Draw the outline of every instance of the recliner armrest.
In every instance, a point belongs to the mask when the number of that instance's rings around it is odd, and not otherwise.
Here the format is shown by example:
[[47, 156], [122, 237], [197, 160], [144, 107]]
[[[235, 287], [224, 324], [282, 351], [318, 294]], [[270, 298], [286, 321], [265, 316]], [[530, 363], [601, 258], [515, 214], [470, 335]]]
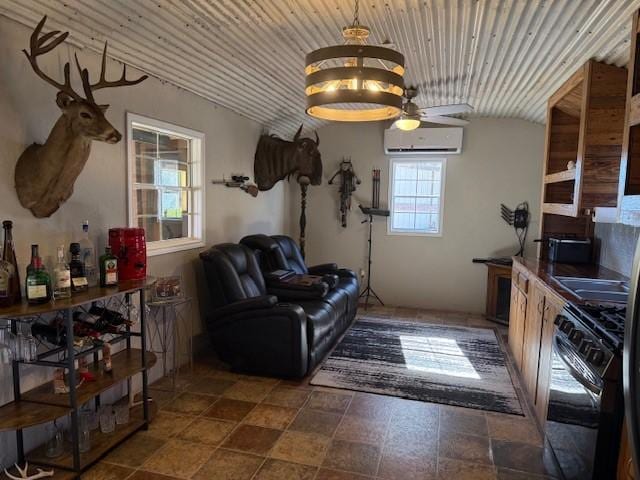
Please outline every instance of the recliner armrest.
[[309, 274], [314, 275], [320, 275], [328, 273], [335, 273], [338, 269], [337, 263], [324, 263], [326, 264], [321, 264], [309, 267], [308, 268]]
[[309, 300], [320, 299], [326, 296], [329, 290], [329, 286], [324, 282], [321, 282], [309, 287], [302, 287], [288, 286], [285, 284], [279, 284], [276, 286], [267, 286], [268, 293], [276, 296], [281, 300]]
[[351, 278], [358, 279], [356, 273], [349, 269], [344, 268], [340, 268], [334, 263], [325, 263], [327, 264], [322, 264], [311, 267], [309, 267], [309, 273], [313, 275], [317, 275], [334, 274], [341, 278]]
[[277, 304], [278, 300], [274, 295], [264, 295], [262, 296], [254, 297], [239, 301], [233, 303], [217, 309], [213, 311], [213, 317], [216, 318], [224, 317], [250, 310], [264, 309], [273, 307]]

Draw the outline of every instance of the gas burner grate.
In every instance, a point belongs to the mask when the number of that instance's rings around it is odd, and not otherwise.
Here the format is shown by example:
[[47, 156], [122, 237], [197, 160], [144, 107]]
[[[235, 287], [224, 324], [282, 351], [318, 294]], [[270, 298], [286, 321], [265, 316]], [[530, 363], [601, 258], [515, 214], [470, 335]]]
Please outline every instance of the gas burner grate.
[[626, 313], [626, 308], [617, 306], [588, 304], [586, 305], [576, 306], [576, 310], [579, 312], [581, 320], [595, 333], [604, 340], [608, 341], [612, 346], [618, 350], [622, 350], [624, 335], [624, 328]]

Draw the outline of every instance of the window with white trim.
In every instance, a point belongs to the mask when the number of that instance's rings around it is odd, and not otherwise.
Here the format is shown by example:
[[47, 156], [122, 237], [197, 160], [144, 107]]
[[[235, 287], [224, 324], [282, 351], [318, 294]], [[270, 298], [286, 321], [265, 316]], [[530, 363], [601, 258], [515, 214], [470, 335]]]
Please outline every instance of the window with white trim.
[[442, 235], [443, 204], [444, 200], [445, 158], [391, 158], [390, 163], [390, 197], [389, 201], [390, 209], [390, 216], [388, 224], [388, 230], [389, 234]]
[[129, 226], [144, 228], [146, 235], [148, 255], [168, 253], [204, 246], [203, 229], [204, 205], [203, 197], [204, 159], [204, 134], [168, 123], [134, 114], [127, 113], [129, 185]]

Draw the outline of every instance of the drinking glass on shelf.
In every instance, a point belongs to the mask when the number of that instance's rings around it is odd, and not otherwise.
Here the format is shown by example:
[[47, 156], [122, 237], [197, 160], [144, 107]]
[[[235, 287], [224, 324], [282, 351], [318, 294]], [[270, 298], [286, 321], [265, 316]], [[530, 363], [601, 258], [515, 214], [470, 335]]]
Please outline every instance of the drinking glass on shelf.
[[90, 429], [89, 425], [90, 421], [90, 411], [84, 410], [80, 412], [79, 419], [79, 449], [81, 453], [88, 452], [91, 448], [90, 433]]
[[10, 345], [9, 340], [8, 334], [9, 330], [7, 326], [0, 326], [0, 365], [6, 365], [11, 364], [12, 360], [14, 359], [13, 352]]
[[130, 417], [130, 412], [128, 404], [121, 404], [115, 406], [115, 414], [116, 424], [121, 425], [125, 425], [129, 423]]
[[38, 345], [32, 334], [30, 324], [25, 322], [18, 322], [18, 333], [17, 342], [19, 353], [19, 359], [26, 362], [32, 362], [37, 360], [37, 351]]
[[108, 434], [114, 432], [115, 428], [116, 421], [114, 412], [112, 406], [105, 406], [101, 408], [99, 416], [100, 418], [100, 428], [102, 433]]
[[86, 415], [87, 423], [88, 427], [90, 431], [96, 430], [99, 426], [99, 415], [90, 405], [86, 405], [81, 412]]
[[58, 457], [62, 455], [64, 451], [64, 439], [63, 430], [54, 422], [51, 424], [47, 425], [46, 430], [47, 436], [47, 440], [45, 448], [45, 455], [49, 458], [54, 458]]

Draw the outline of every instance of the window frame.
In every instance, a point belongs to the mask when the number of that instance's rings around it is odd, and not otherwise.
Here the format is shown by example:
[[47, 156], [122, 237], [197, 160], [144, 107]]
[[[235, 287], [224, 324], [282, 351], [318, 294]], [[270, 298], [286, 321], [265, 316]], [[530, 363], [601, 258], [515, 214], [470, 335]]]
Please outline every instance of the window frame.
[[[387, 235], [407, 236], [428, 237], [443, 237], [444, 211], [445, 188], [446, 178], [446, 157], [409, 156], [411, 157], [391, 157], [389, 160], [389, 173], [388, 202], [390, 214], [387, 223]], [[399, 230], [393, 228], [394, 204], [395, 164], [406, 163], [415, 163], [418, 162], [427, 162], [432, 163], [436, 162], [441, 164], [439, 216], [438, 232], [431, 232], [411, 230]]]
[[130, 112], [126, 112], [127, 150], [127, 196], [128, 226], [138, 228], [137, 210], [134, 190], [136, 185], [135, 178], [135, 147], [132, 130], [136, 127], [152, 129], [160, 133], [183, 137], [191, 140], [191, 161], [190, 184], [191, 198], [193, 206], [192, 213], [192, 229], [190, 237], [152, 241], [147, 241], [147, 256], [153, 256], [206, 247], [204, 222], [205, 214], [205, 187], [204, 183], [205, 173], [205, 133], [160, 120]]

